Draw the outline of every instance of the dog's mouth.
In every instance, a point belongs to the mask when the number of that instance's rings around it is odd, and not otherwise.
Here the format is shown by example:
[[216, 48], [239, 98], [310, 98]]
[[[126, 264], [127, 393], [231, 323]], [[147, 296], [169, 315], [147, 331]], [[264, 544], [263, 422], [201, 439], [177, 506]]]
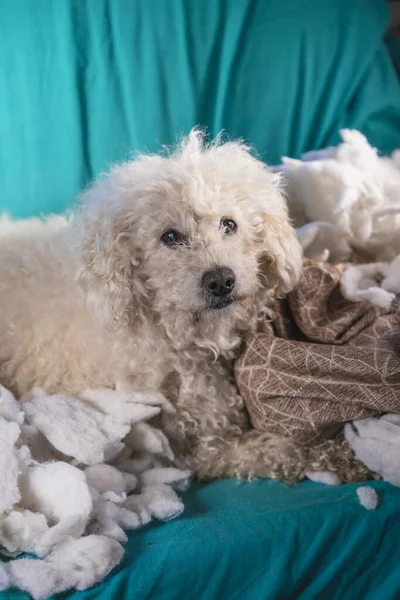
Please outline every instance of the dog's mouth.
[[219, 310], [227, 307], [231, 305], [238, 298], [233, 294], [229, 294], [229, 295], [221, 297], [216, 297], [208, 300], [207, 305], [207, 309], [214, 310]]

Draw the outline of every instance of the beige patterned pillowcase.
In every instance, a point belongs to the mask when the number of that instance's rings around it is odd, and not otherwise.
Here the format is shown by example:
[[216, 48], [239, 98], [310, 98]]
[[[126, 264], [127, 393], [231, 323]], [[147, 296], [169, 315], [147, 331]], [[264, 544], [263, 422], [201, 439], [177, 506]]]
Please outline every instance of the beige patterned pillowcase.
[[262, 331], [250, 334], [245, 342], [242, 353], [235, 365], [235, 374], [238, 387], [247, 407], [253, 426], [257, 429], [282, 433], [304, 443], [309, 443], [334, 435], [344, 422], [386, 412], [400, 413], [400, 345], [399, 306], [395, 301], [390, 310], [379, 309], [368, 303], [353, 303], [343, 298], [340, 293], [341, 267], [305, 260], [302, 277], [295, 291], [277, 306], [277, 316], [272, 324], [265, 323]]

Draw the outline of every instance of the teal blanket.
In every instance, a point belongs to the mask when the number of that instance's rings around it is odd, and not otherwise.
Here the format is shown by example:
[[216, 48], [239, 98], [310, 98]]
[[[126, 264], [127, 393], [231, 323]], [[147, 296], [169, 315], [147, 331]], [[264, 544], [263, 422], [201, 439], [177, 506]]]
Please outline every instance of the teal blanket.
[[[187, 510], [178, 520], [145, 528], [130, 535], [124, 560], [106, 580], [88, 591], [60, 596], [73, 600], [352, 600], [398, 600], [400, 596], [400, 575], [399, 528], [400, 490], [382, 482], [372, 484], [379, 494], [380, 504], [376, 511], [368, 511], [359, 503], [355, 485], [327, 487], [307, 482], [290, 488], [276, 482], [259, 481], [248, 484], [231, 481], [221, 481], [203, 485], [195, 485], [184, 496]], [[28, 597], [20, 592], [0, 594], [0, 600], [24, 600]]]
[[388, 15], [386, 0], [0, 0], [0, 208], [19, 218], [66, 209], [84, 185], [113, 161], [128, 157], [130, 151], [159, 150], [162, 144], [170, 144], [197, 124], [207, 129], [212, 137], [224, 128], [231, 137], [244, 137], [269, 164], [279, 163], [282, 155], [297, 157], [301, 152], [337, 143], [340, 127], [360, 128], [384, 153], [400, 146], [400, 88], [383, 39]]
[[346, 485], [333, 488], [307, 482], [289, 489], [280, 483], [263, 481], [246, 484], [229, 481], [223, 481], [195, 487], [185, 495], [186, 512], [179, 520], [138, 532], [130, 538], [125, 561], [108, 582], [85, 594], [74, 596], [69, 600], [81, 600], [85, 597], [100, 600], [134, 597], [138, 600], [288, 600], [398, 600], [400, 596], [400, 556], [398, 542], [399, 533], [400, 489], [381, 483], [373, 484], [379, 494], [380, 505], [376, 511], [368, 511], [360, 505], [356, 492], [357, 485]]

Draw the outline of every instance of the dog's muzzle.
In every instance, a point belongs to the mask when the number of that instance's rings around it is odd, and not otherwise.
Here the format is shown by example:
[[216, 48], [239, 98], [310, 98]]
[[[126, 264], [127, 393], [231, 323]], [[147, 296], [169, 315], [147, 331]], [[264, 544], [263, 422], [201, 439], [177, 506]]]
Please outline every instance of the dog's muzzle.
[[219, 268], [210, 270], [204, 273], [201, 284], [205, 294], [208, 308], [219, 309], [229, 306], [235, 299], [235, 286], [236, 280], [234, 272], [228, 267]]

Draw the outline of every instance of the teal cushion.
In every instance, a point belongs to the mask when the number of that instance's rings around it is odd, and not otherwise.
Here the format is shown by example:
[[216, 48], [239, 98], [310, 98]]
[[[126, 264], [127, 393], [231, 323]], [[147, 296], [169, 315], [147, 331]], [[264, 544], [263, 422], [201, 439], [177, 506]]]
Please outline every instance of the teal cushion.
[[391, 34], [387, 36], [386, 41], [389, 51], [392, 60], [396, 70], [398, 76], [400, 76], [400, 35], [398, 34], [395, 35]]
[[[379, 494], [380, 504], [376, 511], [368, 511], [360, 505], [356, 492], [357, 485], [327, 487], [307, 482], [288, 489], [282, 483], [262, 481], [246, 484], [228, 480], [204, 485], [196, 485], [184, 495], [187, 511], [178, 519], [168, 523], [149, 526], [130, 535], [124, 560], [105, 580], [90, 590], [62, 595], [70, 600], [346, 600], [394, 600], [400, 598], [400, 565], [398, 517], [400, 504], [400, 490], [382, 482], [372, 484]], [[27, 595], [20, 592], [0, 593], [0, 600], [27, 600]]]
[[[137, 532], [130, 538], [125, 562], [107, 582], [85, 596], [102, 600], [129, 598], [159, 600], [317, 600], [386, 600], [400, 598], [399, 553], [398, 549], [400, 489], [381, 483], [373, 484], [379, 495], [380, 505], [376, 511], [368, 511], [360, 505], [356, 492], [357, 485], [328, 487], [307, 482], [289, 489], [280, 483], [263, 481], [239, 484], [235, 481], [220, 481], [195, 487], [185, 496], [187, 511], [179, 520]], [[84, 600], [80, 595], [69, 600]]]
[[301, 152], [336, 143], [340, 127], [358, 127], [385, 153], [400, 145], [400, 88], [383, 40], [388, 14], [385, 0], [284, 0], [264, 0], [1, 0], [0, 9], [0, 209], [19, 217], [53, 211], [64, 211], [81, 187], [113, 161], [126, 157], [130, 150], [158, 150], [162, 144], [170, 144], [196, 124], [207, 127], [212, 137], [224, 127], [231, 136], [243, 136], [269, 163], [277, 163], [282, 155], [298, 156]]

